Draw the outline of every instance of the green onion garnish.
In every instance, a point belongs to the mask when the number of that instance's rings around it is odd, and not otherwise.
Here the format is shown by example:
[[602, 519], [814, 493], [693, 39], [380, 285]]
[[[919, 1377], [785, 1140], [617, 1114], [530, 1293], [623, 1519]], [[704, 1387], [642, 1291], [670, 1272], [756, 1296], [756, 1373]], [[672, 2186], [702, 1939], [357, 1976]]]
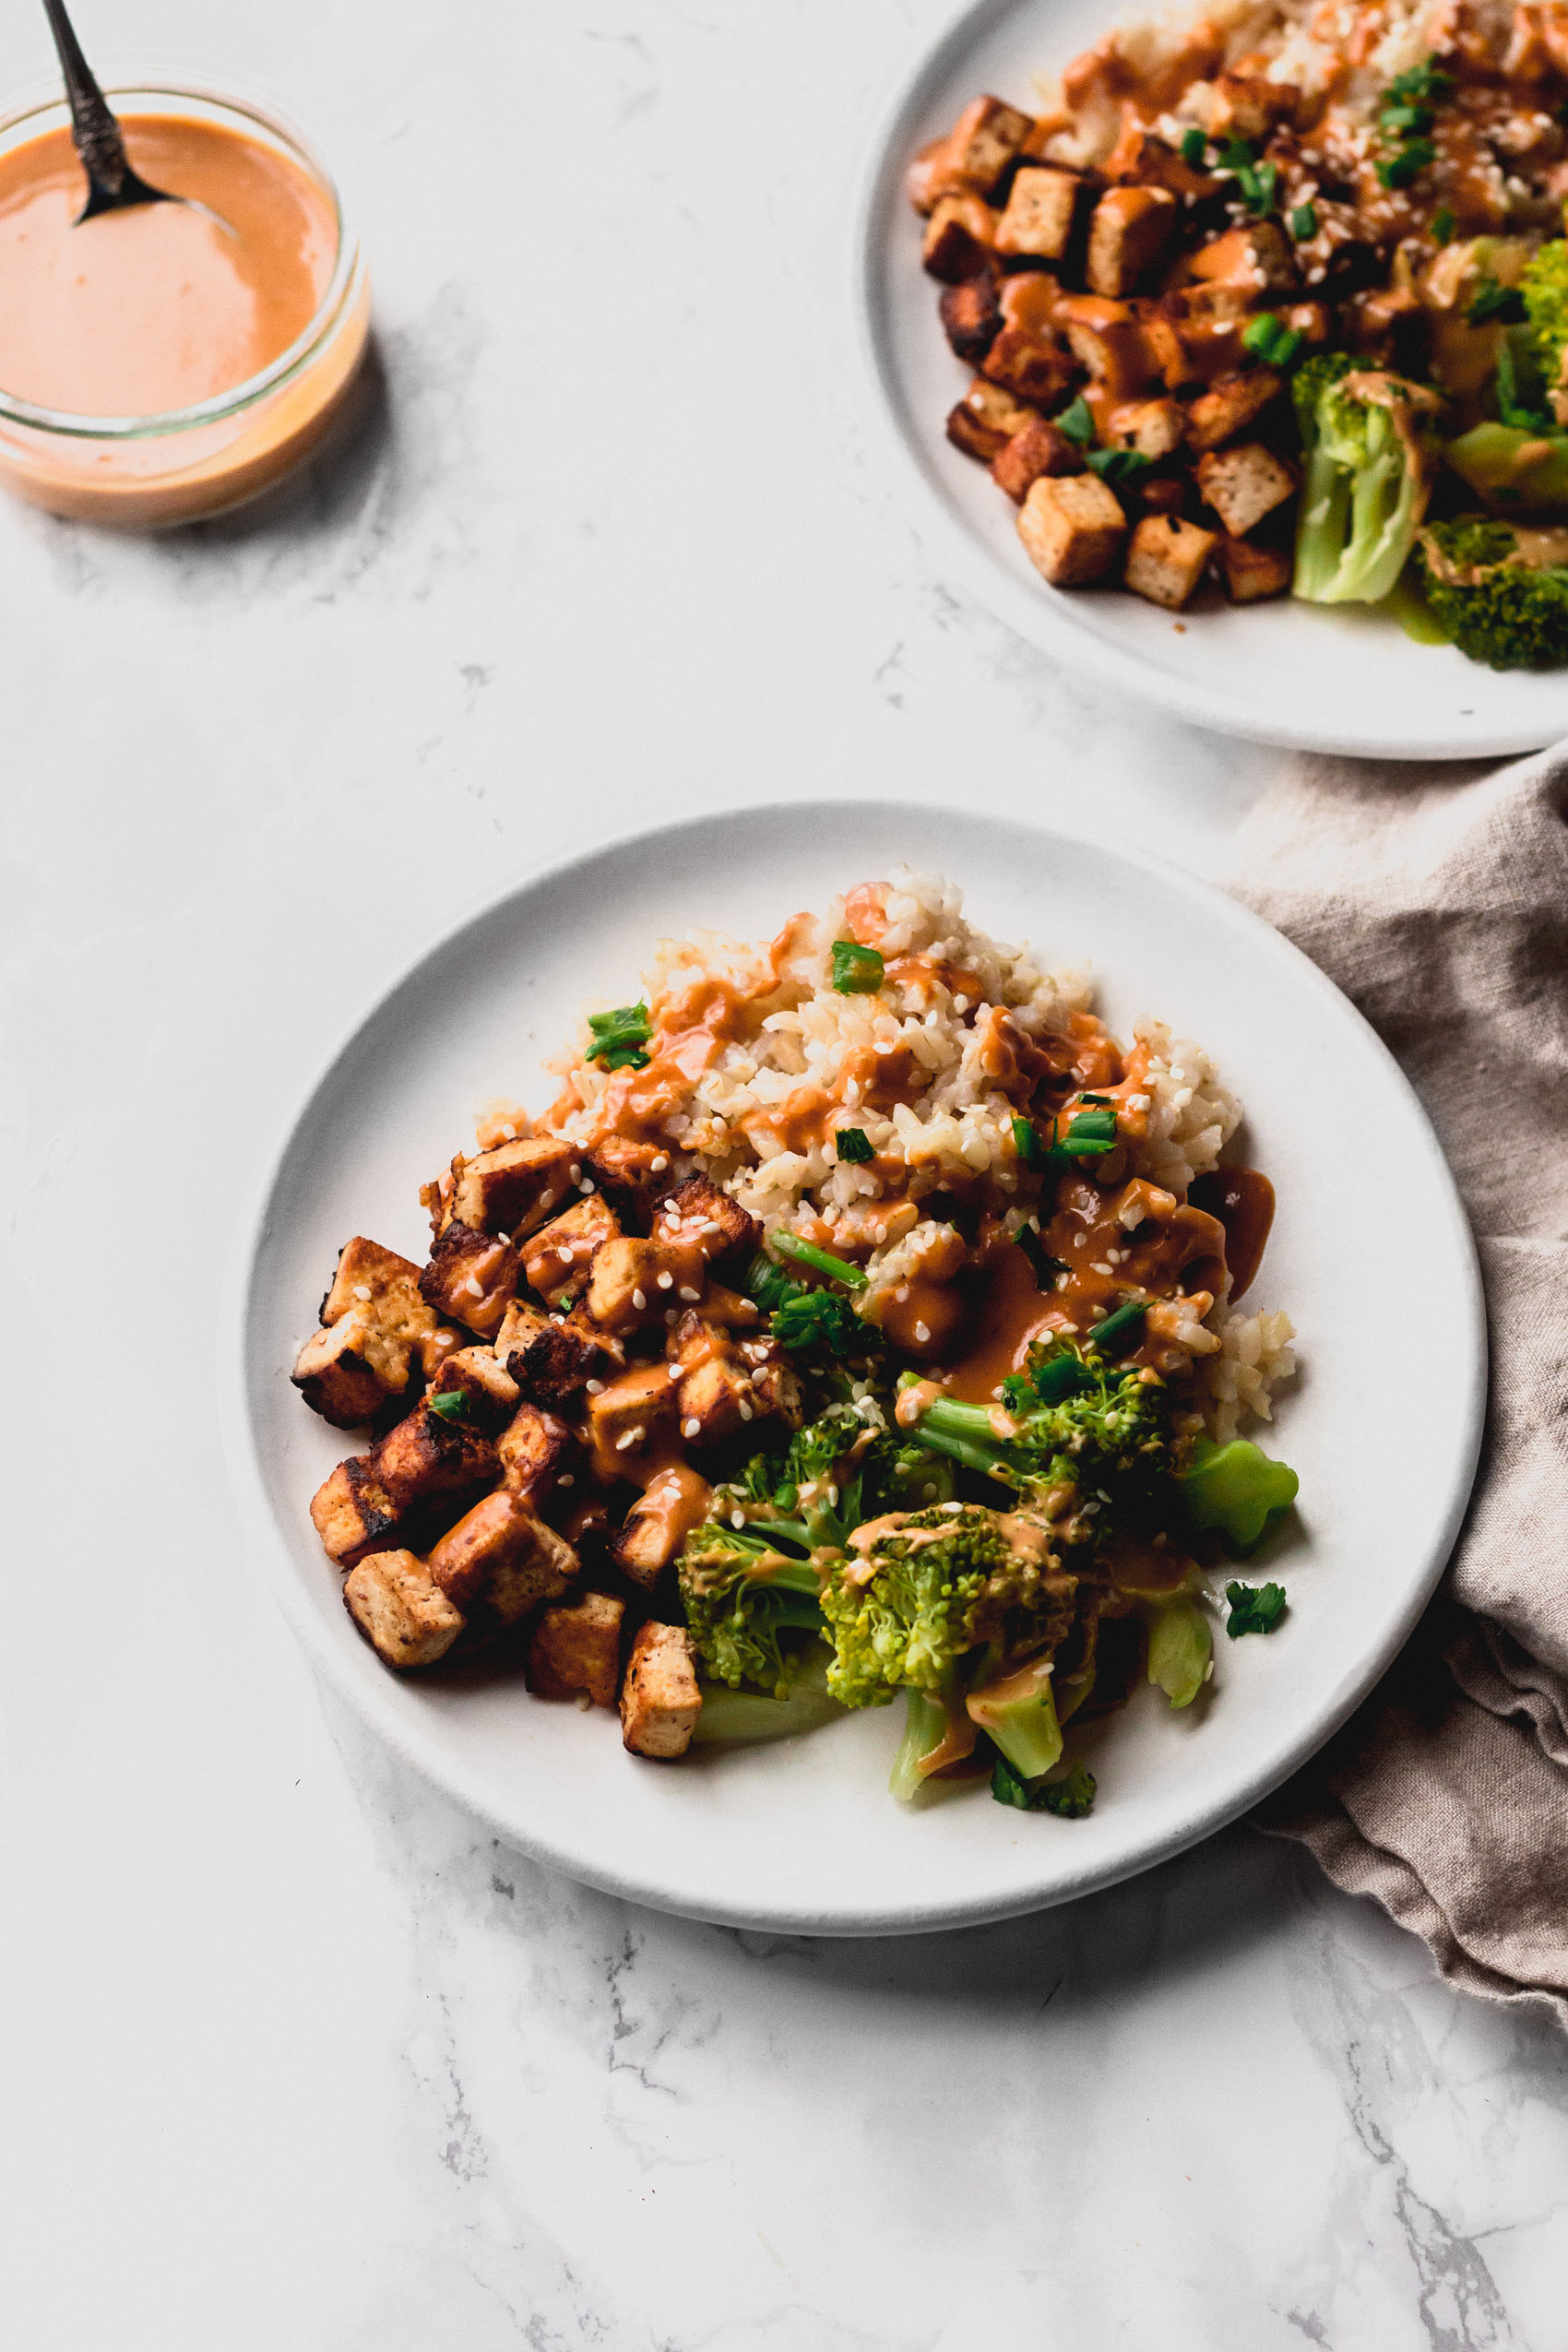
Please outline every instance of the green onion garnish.
[[1041, 1164], [1042, 1157], [1039, 1134], [1032, 1122], [1026, 1117], [1016, 1115], [1011, 1119], [1011, 1131], [1017, 1158], [1027, 1166], [1037, 1167]]
[[1431, 225], [1431, 234], [1435, 243], [1440, 246], [1445, 247], [1452, 242], [1456, 224], [1455, 215], [1449, 208], [1443, 206], [1433, 215]]
[[1194, 126], [1186, 130], [1182, 138], [1180, 150], [1182, 160], [1191, 169], [1201, 169], [1206, 160], [1207, 142], [1206, 135], [1201, 128]]
[[586, 1058], [609, 1072], [627, 1067], [637, 1069], [647, 1066], [649, 1057], [642, 1049], [651, 1037], [647, 1004], [643, 1003], [588, 1016], [593, 1042]]
[[1087, 446], [1094, 438], [1096, 429], [1093, 415], [1081, 393], [1053, 421], [1059, 430], [1071, 441], [1080, 446]]
[[857, 1127], [842, 1127], [834, 1132], [837, 1162], [847, 1164], [861, 1164], [871, 1161], [875, 1156], [873, 1147], [864, 1131]]
[[1293, 238], [1298, 242], [1309, 241], [1316, 235], [1318, 223], [1315, 208], [1310, 201], [1293, 208], [1289, 216], [1289, 224]]
[[834, 941], [831, 949], [831, 985], [834, 992], [847, 994], [875, 993], [882, 988], [885, 975], [885, 960], [880, 952], [852, 940]]
[[1112, 1111], [1092, 1111], [1075, 1113], [1060, 1147], [1071, 1154], [1093, 1156], [1114, 1149], [1117, 1140], [1116, 1117]]
[[1086, 466], [1111, 487], [1135, 479], [1151, 467], [1152, 460], [1141, 451], [1125, 447], [1104, 450], [1090, 450], [1086, 453]]
[[1265, 362], [1270, 359], [1281, 334], [1285, 332], [1281, 322], [1275, 314], [1265, 312], [1249, 321], [1242, 333], [1241, 339], [1244, 348]]
[[1286, 1610], [1287, 1598], [1285, 1587], [1271, 1581], [1259, 1587], [1252, 1587], [1237, 1581], [1226, 1586], [1226, 1598], [1230, 1606], [1226, 1626], [1227, 1633], [1232, 1640], [1247, 1633], [1269, 1633], [1277, 1627]]
[[868, 1278], [863, 1270], [789, 1231], [777, 1230], [770, 1236], [772, 1246], [785, 1255], [853, 1289], [860, 1289], [867, 1287]]
[[447, 1420], [456, 1420], [463, 1417], [467, 1405], [467, 1395], [462, 1389], [447, 1389], [430, 1396], [430, 1410]]
[[1503, 286], [1494, 280], [1490, 279], [1484, 282], [1466, 313], [1467, 323], [1479, 325], [1491, 322], [1507, 325], [1523, 323], [1528, 315], [1523, 297], [1515, 289]]
[[1393, 160], [1379, 162], [1375, 168], [1379, 183], [1387, 190], [1401, 190], [1410, 185], [1422, 171], [1435, 160], [1437, 150], [1429, 139], [1412, 139]]
[[1147, 1301], [1135, 1300], [1126, 1301], [1098, 1324], [1087, 1336], [1087, 1344], [1098, 1353], [1128, 1353], [1138, 1341], [1147, 1312]]

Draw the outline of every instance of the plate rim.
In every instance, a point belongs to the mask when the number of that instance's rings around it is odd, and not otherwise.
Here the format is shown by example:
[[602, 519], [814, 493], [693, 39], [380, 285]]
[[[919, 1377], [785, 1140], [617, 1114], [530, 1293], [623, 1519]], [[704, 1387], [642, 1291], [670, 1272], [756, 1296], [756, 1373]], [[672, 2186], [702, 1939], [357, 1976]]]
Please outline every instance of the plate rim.
[[1355, 1004], [1301, 948], [1239, 899], [1183, 868], [1093, 828], [1012, 817], [1045, 847], [1058, 841], [1117, 860], [1186, 899], [1200, 915], [1219, 913], [1358, 1025], [1414, 1113], [1437, 1180], [1464, 1292], [1464, 1442], [1451, 1457], [1448, 1497], [1424, 1566], [1381, 1645], [1359, 1663], [1289, 1750], [1134, 1855], [1113, 1858], [1044, 1888], [1020, 1887], [944, 1905], [927, 1900], [868, 1913], [814, 1911], [798, 1903], [719, 1906], [645, 1883], [630, 1870], [591, 1866], [493, 1806], [473, 1774], [396, 1709], [393, 1679], [359, 1678], [320, 1635], [267, 1491], [258, 1443], [248, 1415], [250, 1301], [279, 1178], [300, 1134], [366, 1030], [428, 963], [515, 900], [639, 844], [710, 832], [715, 823], [881, 813], [893, 826], [922, 813], [923, 804], [897, 795], [737, 802], [651, 826], [634, 826], [562, 858], [528, 864], [423, 940], [341, 1032], [277, 1132], [232, 1229], [217, 1318], [217, 1404], [221, 1446], [246, 1562], [267, 1586], [315, 1674], [418, 1777], [477, 1820], [502, 1843], [575, 1882], [671, 1916], [754, 1931], [844, 1938], [951, 1931], [1054, 1907], [1153, 1870], [1235, 1821], [1285, 1783], [1341, 1728], [1402, 1650], [1441, 1580], [1471, 1497], [1484, 1430], [1489, 1369], [1485, 1298], [1475, 1239], [1458, 1187], [1424, 1106], [1389, 1048]]
[[[1107, 640], [1078, 620], [1062, 591], [1017, 580], [955, 514], [902, 423], [894, 392], [887, 323], [878, 298], [877, 221], [905, 172], [911, 123], [932, 85], [991, 27], [1034, 0], [949, 0], [888, 80], [855, 177], [846, 291], [860, 408], [913, 511], [910, 518], [937, 558], [985, 609], [1063, 668], [1070, 663], [1139, 701], [1232, 738], [1289, 750], [1410, 763], [1448, 763], [1519, 754], [1542, 748], [1568, 730], [1568, 715], [1552, 726], [1493, 727], [1458, 743], [1449, 735], [1391, 741], [1329, 725], [1304, 727], [1277, 721], [1221, 691], [1156, 670], [1140, 654]], [[1126, 0], [1126, 16], [1135, 13], [1135, 0]]]

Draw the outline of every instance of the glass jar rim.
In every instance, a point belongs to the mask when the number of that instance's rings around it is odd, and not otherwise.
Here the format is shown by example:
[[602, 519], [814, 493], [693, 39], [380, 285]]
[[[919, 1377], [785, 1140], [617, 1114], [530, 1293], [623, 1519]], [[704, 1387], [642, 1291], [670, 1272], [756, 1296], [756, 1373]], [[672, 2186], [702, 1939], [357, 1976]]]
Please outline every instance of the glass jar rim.
[[[315, 352], [342, 313], [359, 267], [358, 244], [335, 181], [308, 137], [279, 110], [208, 83], [158, 71], [121, 72], [103, 78], [104, 94], [118, 113], [125, 100], [187, 100], [253, 124], [291, 152], [329, 199], [338, 233], [333, 274], [312, 317], [299, 336], [267, 365], [227, 390], [184, 408], [128, 417], [86, 415], [37, 405], [0, 389], [0, 420], [65, 437], [104, 441], [131, 441], [199, 429], [226, 420], [270, 394], [297, 373]], [[37, 134], [70, 125], [69, 102], [57, 84], [24, 93], [0, 110], [0, 142], [9, 142], [16, 131], [36, 124]]]

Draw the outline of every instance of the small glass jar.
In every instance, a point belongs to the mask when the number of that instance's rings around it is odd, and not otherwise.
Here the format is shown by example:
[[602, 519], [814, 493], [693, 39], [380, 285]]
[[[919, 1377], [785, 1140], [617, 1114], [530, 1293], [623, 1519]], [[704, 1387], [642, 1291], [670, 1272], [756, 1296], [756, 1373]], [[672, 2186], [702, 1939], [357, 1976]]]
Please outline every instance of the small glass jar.
[[[141, 113], [173, 114], [215, 125], [280, 152], [313, 181], [330, 205], [338, 236], [335, 268], [307, 328], [268, 365], [232, 388], [184, 409], [135, 417], [81, 416], [38, 407], [0, 390], [0, 482], [31, 503], [70, 518], [133, 529], [164, 529], [235, 507], [268, 488], [320, 445], [345, 404], [364, 354], [369, 328], [369, 286], [360, 250], [329, 173], [301, 135], [270, 111], [205, 87], [159, 77], [108, 88], [104, 94], [122, 122]], [[0, 155], [70, 123], [69, 104], [60, 97], [22, 104], [0, 116]]]

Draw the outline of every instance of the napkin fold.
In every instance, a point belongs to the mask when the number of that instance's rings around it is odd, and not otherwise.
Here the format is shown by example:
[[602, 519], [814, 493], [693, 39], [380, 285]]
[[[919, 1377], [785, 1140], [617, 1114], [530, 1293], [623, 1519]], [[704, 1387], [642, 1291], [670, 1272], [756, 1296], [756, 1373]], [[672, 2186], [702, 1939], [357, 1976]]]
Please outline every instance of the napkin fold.
[[1437, 1598], [1395, 1667], [1336, 1739], [1258, 1812], [1259, 1825], [1305, 1843], [1336, 1884], [1374, 1898], [1429, 1944], [1446, 1978], [1493, 1999], [1549, 2001], [1568, 2025], [1568, 745], [1497, 770], [1395, 767], [1347, 761], [1300, 760], [1265, 796], [1239, 832], [1226, 885], [1301, 947], [1359, 1006], [1396, 1055], [1431, 1116], [1470, 1212], [1485, 1281], [1492, 1357], [1487, 1430], [1474, 1497]]

